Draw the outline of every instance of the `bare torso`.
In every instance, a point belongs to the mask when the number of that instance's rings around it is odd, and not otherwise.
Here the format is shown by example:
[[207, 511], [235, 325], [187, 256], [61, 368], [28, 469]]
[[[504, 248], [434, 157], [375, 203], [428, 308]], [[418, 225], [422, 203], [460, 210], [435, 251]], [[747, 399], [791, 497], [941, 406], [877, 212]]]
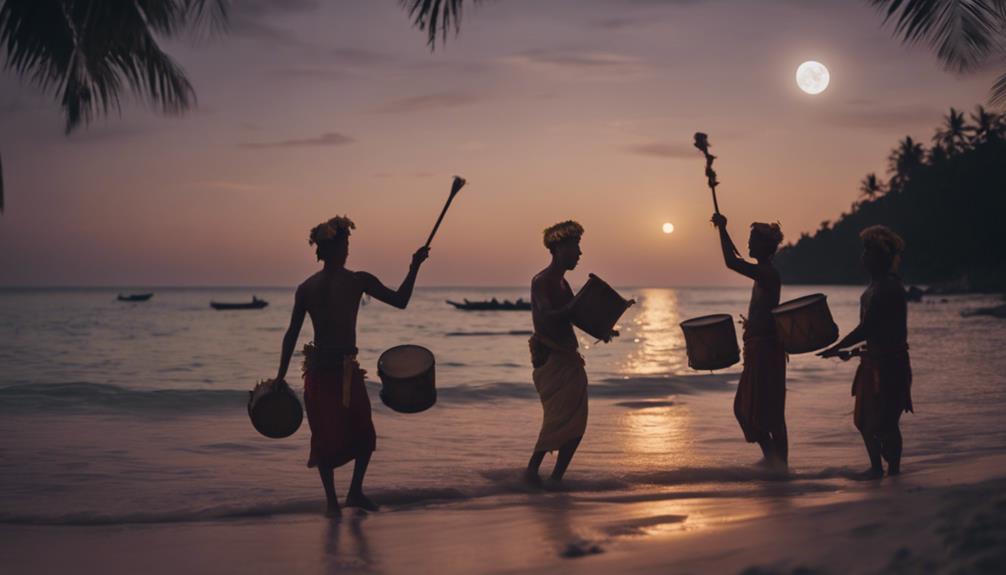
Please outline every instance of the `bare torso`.
[[315, 344], [322, 348], [352, 349], [356, 347], [356, 326], [361, 297], [364, 292], [364, 285], [357, 273], [343, 268], [331, 270], [321, 270], [304, 281], [298, 288], [298, 296], [304, 304], [313, 326]]
[[770, 311], [780, 303], [781, 282], [779, 272], [768, 262], [759, 262], [756, 266], [755, 282], [752, 291], [744, 333], [745, 338], [768, 336], [774, 336], [776, 332], [774, 320]]
[[535, 332], [548, 338], [561, 345], [576, 347], [577, 343], [571, 322], [567, 319], [549, 317], [549, 312], [560, 309], [574, 299], [573, 291], [562, 275], [546, 268], [532, 279], [531, 291], [533, 324]]

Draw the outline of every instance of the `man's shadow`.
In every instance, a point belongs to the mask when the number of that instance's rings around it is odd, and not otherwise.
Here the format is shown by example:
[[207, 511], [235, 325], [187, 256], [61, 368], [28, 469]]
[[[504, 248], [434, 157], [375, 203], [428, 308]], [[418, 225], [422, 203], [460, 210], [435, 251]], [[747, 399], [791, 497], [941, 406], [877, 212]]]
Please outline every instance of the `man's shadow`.
[[[366, 513], [359, 513], [351, 512], [341, 517], [330, 519], [327, 528], [324, 532], [324, 542], [325, 560], [332, 572], [370, 572], [375, 571], [377, 564], [371, 553], [363, 522], [369, 517]], [[348, 532], [349, 540], [343, 535]]]

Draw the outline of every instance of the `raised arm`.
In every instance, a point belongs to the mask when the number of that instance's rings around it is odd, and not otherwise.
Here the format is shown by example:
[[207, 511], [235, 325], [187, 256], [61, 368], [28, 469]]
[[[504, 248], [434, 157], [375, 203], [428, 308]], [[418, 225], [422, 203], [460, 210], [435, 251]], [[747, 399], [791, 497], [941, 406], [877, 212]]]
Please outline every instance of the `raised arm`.
[[302, 327], [306, 312], [306, 308], [304, 304], [304, 296], [299, 288], [296, 293], [294, 305], [289, 325], [283, 339], [282, 344], [280, 363], [276, 379], [279, 380], [284, 380]]
[[713, 215], [712, 222], [718, 229], [723, 257], [726, 267], [751, 279], [757, 280], [758, 270], [757, 266], [742, 259], [727, 231], [727, 218], [718, 213]]
[[400, 309], [405, 309], [410, 301], [419, 269], [421, 265], [429, 256], [429, 247], [421, 247], [414, 254], [407, 275], [397, 290], [391, 290], [373, 275], [365, 272], [358, 272], [357, 276], [363, 283], [363, 291], [378, 300]]

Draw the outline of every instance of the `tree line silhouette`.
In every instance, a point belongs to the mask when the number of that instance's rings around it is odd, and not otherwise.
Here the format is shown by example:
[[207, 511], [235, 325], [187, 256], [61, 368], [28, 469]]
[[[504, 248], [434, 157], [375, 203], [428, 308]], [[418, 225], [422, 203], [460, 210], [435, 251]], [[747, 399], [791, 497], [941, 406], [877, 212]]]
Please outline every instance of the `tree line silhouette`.
[[866, 175], [860, 185], [860, 196], [848, 213], [842, 213], [835, 222], [825, 220], [813, 235], [804, 232], [796, 242], [781, 249], [776, 260], [785, 283], [859, 284], [864, 278], [859, 259], [860, 250], [859, 231], [871, 225], [884, 224], [900, 233], [908, 245], [900, 268], [906, 282], [932, 285], [963, 291], [1006, 291], [1006, 201], [1006, 116], [978, 107], [969, 117], [952, 107], [934, 134], [929, 148], [907, 135], [888, 156], [888, 171], [886, 180], [873, 173]]

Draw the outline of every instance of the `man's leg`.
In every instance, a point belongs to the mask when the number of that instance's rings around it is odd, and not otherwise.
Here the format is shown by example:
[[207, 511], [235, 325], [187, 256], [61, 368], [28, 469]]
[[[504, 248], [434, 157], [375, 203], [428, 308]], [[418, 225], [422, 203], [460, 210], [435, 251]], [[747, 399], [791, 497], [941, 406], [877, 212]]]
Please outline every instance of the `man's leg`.
[[900, 472], [900, 465], [903, 443], [902, 437], [899, 426], [896, 424], [893, 431], [884, 434], [884, 438], [882, 444], [882, 457], [888, 461], [888, 475], [898, 475]]
[[332, 516], [337, 516], [341, 514], [341, 510], [338, 501], [337, 495], [334, 488], [334, 468], [330, 466], [318, 465], [318, 469], [322, 484], [326, 495], [327, 503], [327, 515]]
[[546, 451], [534, 451], [531, 457], [524, 474], [524, 479], [529, 483], [536, 485], [541, 485], [541, 480], [539, 474], [540, 467], [546, 454]]
[[788, 465], [788, 431], [785, 422], [783, 421], [780, 427], [772, 433], [775, 455], [776, 460], [784, 466], [784, 467]]
[[883, 476], [883, 470], [881, 458], [881, 445], [875, 434], [865, 431], [861, 431], [865, 446], [867, 450], [871, 465], [870, 469], [862, 473], [864, 478], [879, 478]]
[[582, 438], [582, 435], [569, 441], [560, 448], [556, 463], [550, 478], [554, 481], [561, 481]]
[[364, 454], [359, 455], [355, 460], [354, 466], [354, 470], [350, 488], [346, 498], [346, 507], [358, 507], [370, 511], [377, 511], [379, 507], [375, 504], [364, 495], [362, 486], [372, 453], [368, 451]]

